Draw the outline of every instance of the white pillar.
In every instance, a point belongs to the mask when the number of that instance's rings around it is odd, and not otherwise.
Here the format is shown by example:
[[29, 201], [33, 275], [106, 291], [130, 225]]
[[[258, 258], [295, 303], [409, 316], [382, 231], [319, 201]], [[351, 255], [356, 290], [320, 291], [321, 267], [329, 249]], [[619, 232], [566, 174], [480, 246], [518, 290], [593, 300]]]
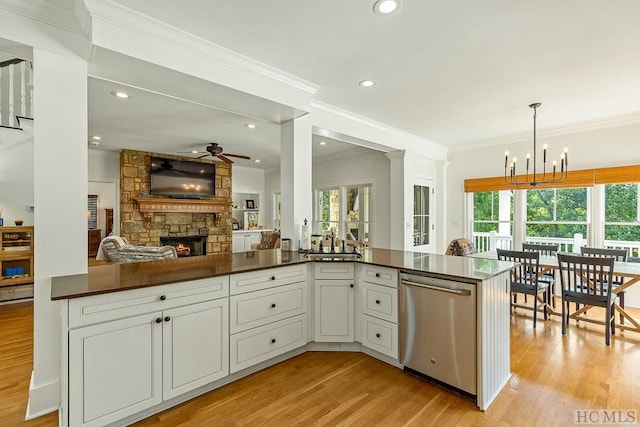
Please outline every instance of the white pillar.
[[396, 151], [384, 154], [390, 159], [390, 203], [391, 207], [390, 214], [390, 249], [401, 250], [409, 249], [407, 245], [413, 246], [412, 233], [412, 227], [413, 227], [411, 215], [413, 211], [413, 206], [407, 208], [407, 204], [413, 199], [412, 193], [413, 189], [407, 185], [406, 172], [406, 155], [405, 151]]
[[511, 227], [509, 222], [511, 213], [511, 192], [508, 190], [499, 191], [499, 208], [498, 217], [500, 222], [498, 229], [498, 234], [502, 236], [506, 236], [511, 235]]
[[301, 226], [306, 218], [311, 224], [313, 213], [312, 188], [312, 131], [310, 114], [284, 123], [281, 128], [281, 238], [291, 238], [291, 249], [299, 249]]
[[51, 277], [83, 273], [87, 272], [87, 222], [86, 218], [87, 200], [87, 62], [73, 57], [57, 55], [49, 51], [34, 48], [34, 88], [37, 98], [34, 108], [34, 224], [35, 228], [34, 333], [34, 367], [29, 391], [28, 418], [56, 410], [60, 401], [61, 336], [60, 313], [61, 303], [51, 301]]

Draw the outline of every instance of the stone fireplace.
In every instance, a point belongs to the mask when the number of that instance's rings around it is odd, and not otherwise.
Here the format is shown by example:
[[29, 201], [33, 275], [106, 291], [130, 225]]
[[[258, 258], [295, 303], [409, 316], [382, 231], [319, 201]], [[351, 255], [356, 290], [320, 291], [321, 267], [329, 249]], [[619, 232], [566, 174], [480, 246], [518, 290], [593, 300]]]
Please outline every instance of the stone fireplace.
[[207, 244], [207, 236], [195, 235], [197, 236], [169, 237], [160, 237], [160, 244], [174, 246], [179, 257], [198, 256], [207, 254], [206, 248]]
[[[223, 162], [205, 159], [198, 160], [177, 156], [130, 150], [122, 150], [120, 158], [121, 196], [120, 204], [121, 224], [121, 236], [127, 238], [133, 245], [162, 246], [161, 238], [173, 238], [196, 237], [204, 240], [202, 253], [211, 254], [232, 253], [231, 178], [231, 166]], [[208, 199], [188, 200], [149, 197], [150, 181], [149, 169], [152, 156], [156, 156], [174, 159], [216, 163], [215, 197]], [[196, 249], [189, 246], [189, 253]]]

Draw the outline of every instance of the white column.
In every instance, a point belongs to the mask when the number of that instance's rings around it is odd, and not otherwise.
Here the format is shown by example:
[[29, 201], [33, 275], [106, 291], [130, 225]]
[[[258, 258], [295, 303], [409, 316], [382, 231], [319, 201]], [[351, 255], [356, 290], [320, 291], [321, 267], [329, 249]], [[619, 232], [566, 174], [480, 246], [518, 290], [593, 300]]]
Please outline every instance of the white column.
[[49, 51], [34, 48], [34, 90], [37, 94], [37, 101], [34, 107], [34, 216], [35, 236], [34, 325], [34, 368], [29, 391], [28, 418], [56, 410], [60, 402], [61, 336], [60, 324], [61, 302], [51, 301], [51, 277], [84, 273], [87, 269], [87, 222], [86, 218], [87, 200], [87, 62], [74, 57], [60, 56]]
[[291, 248], [297, 250], [299, 246], [301, 226], [306, 218], [311, 224], [313, 213], [312, 188], [312, 131], [310, 114], [284, 123], [281, 127], [281, 226], [281, 238], [291, 238]]
[[499, 192], [499, 215], [498, 217], [500, 221], [508, 221], [506, 222], [500, 222], [498, 229], [498, 234], [502, 236], [506, 236], [511, 234], [511, 227], [508, 222], [510, 218], [511, 210], [511, 192], [507, 190]]
[[413, 211], [413, 206], [407, 207], [407, 204], [412, 202], [413, 197], [412, 194], [413, 189], [408, 185], [406, 177], [406, 155], [405, 151], [396, 151], [384, 154], [391, 160], [390, 169], [390, 202], [391, 206], [390, 219], [390, 248], [398, 250], [411, 249], [406, 247], [413, 245], [411, 233], [412, 231], [412, 220], [411, 215]]
[[514, 190], [514, 216], [513, 239], [513, 250], [521, 250], [522, 246], [526, 238], [526, 232], [525, 225], [527, 212], [526, 211], [526, 190]]

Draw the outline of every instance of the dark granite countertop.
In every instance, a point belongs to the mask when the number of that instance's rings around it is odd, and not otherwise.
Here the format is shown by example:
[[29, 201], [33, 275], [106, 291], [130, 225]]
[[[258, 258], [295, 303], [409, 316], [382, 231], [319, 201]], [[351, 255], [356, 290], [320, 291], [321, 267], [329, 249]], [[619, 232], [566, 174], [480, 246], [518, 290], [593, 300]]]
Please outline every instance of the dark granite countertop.
[[[90, 267], [87, 273], [52, 278], [51, 300], [59, 300], [193, 280], [217, 276], [310, 262], [323, 262], [324, 260], [310, 260], [298, 252], [287, 252], [284, 257], [279, 249], [219, 255], [212, 255], [166, 260], [135, 263], [103, 265]], [[512, 268], [513, 263], [478, 258], [450, 256], [384, 249], [370, 248], [365, 250], [358, 262], [400, 269], [408, 272], [427, 273], [446, 278], [479, 281], [489, 278]]]

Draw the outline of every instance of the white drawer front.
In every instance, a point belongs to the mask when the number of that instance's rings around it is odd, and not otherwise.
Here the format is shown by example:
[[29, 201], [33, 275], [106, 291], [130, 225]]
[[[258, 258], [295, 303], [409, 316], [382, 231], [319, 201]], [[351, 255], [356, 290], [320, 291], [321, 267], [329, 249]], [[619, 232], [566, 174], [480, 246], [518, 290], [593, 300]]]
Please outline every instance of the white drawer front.
[[397, 288], [398, 284], [398, 271], [395, 269], [371, 265], [363, 265], [361, 271], [360, 281], [374, 283], [386, 286]]
[[232, 296], [230, 299], [230, 329], [231, 333], [236, 333], [306, 312], [306, 283], [303, 282], [290, 285], [282, 286], [270, 289]]
[[364, 282], [361, 284], [362, 306], [363, 313], [391, 322], [397, 323], [398, 319], [397, 310], [398, 312], [397, 289]]
[[227, 297], [229, 293], [229, 275], [209, 278], [131, 290], [91, 296], [69, 300], [69, 327], [72, 328], [119, 319], [135, 315], [156, 311]]
[[300, 347], [307, 343], [306, 334], [306, 315], [301, 315], [287, 319], [230, 336], [230, 372], [233, 373]]
[[367, 315], [362, 315], [362, 345], [396, 359], [398, 358], [398, 328], [396, 324], [375, 318]]
[[307, 263], [289, 266], [235, 274], [230, 277], [230, 294], [233, 295], [284, 285], [306, 281], [307, 274]]
[[318, 262], [314, 263], [315, 272], [314, 279], [354, 279], [354, 264], [340, 261], [336, 262]]

